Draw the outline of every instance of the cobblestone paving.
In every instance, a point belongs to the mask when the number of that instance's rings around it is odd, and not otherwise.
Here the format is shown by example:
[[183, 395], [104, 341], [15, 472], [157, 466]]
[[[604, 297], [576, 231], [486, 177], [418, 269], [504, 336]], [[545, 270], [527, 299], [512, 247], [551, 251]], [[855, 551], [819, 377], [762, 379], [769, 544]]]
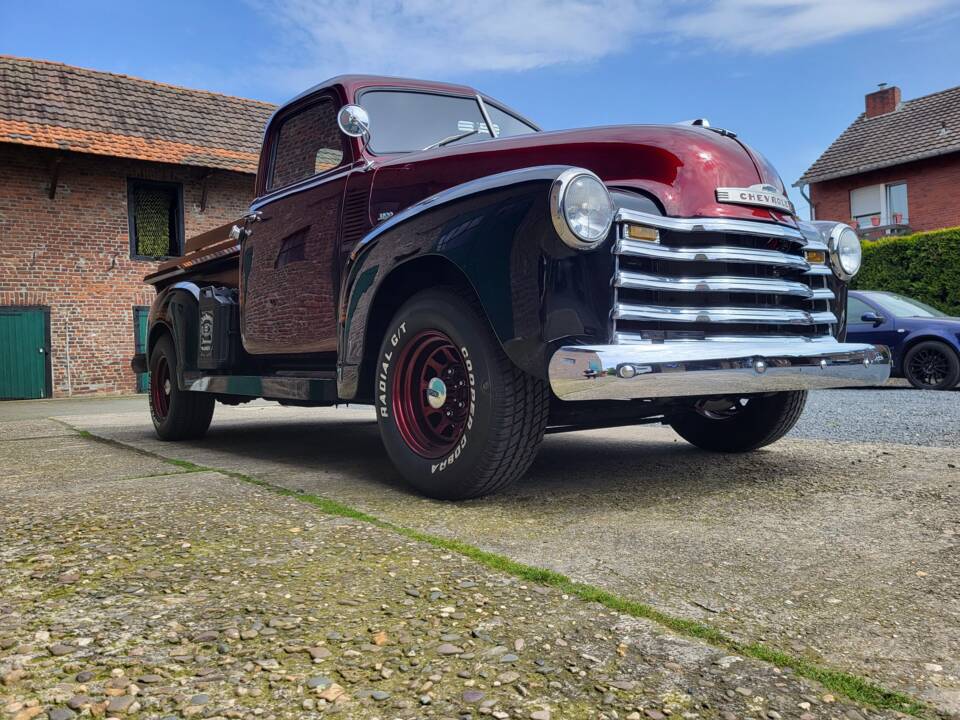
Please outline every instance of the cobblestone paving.
[[0, 715], [11, 720], [67, 720], [75, 716], [177, 718], [421, 718], [645, 718], [755, 718], [759, 720], [894, 717], [854, 705], [782, 670], [669, 634], [660, 627], [495, 572], [462, 557], [360, 522], [327, 516], [309, 504], [218, 473], [183, 471], [152, 457], [78, 436], [53, 422], [0, 423], [0, 676]]

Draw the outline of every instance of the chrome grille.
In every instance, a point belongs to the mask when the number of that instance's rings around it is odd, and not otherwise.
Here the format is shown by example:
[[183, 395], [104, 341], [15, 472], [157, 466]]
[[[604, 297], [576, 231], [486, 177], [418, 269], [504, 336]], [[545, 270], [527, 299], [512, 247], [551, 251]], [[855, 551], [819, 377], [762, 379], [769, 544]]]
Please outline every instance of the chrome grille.
[[[771, 223], [726, 219], [677, 219], [620, 209], [617, 218], [616, 268], [614, 279], [615, 302], [612, 315], [615, 339], [622, 343], [678, 339], [745, 336], [791, 336], [820, 337], [831, 334], [831, 326], [837, 323], [834, 305], [835, 297], [829, 285], [829, 267], [807, 264], [803, 249], [826, 249], [825, 245], [810, 243], [799, 230]], [[657, 229], [659, 241], [632, 239], [626, 235], [627, 223]]]

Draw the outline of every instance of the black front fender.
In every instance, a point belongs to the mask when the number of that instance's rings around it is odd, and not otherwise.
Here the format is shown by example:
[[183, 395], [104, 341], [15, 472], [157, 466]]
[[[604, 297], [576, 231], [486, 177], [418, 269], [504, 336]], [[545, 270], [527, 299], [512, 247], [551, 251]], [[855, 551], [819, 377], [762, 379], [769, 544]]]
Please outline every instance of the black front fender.
[[[528, 373], [545, 378], [549, 349], [559, 340], [593, 342], [607, 339], [610, 329], [612, 258], [608, 241], [598, 249], [584, 252], [570, 249], [560, 241], [550, 219], [548, 203], [550, 185], [567, 166], [541, 166], [494, 175], [457, 186], [418, 203], [373, 230], [354, 248], [345, 271], [340, 300], [338, 395], [343, 399], [357, 398], [361, 367], [372, 345], [379, 346], [374, 315], [385, 310], [379, 302], [383, 288], [392, 286], [390, 279], [420, 263], [421, 268], [451, 267], [472, 288], [492, 329], [510, 360]], [[406, 298], [423, 288], [443, 282], [446, 277], [412, 272], [408, 275], [421, 285], [402, 288]], [[387, 309], [391, 316], [397, 308], [394, 300]]]

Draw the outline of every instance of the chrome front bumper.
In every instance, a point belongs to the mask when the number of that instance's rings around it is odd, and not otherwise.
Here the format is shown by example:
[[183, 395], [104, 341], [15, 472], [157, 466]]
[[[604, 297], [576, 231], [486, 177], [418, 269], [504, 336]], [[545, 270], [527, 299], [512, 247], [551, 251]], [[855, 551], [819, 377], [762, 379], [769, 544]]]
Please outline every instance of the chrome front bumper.
[[831, 338], [724, 338], [705, 340], [683, 340], [614, 345], [562, 347], [554, 353], [549, 364], [549, 380], [554, 393], [564, 401], [621, 400], [668, 397], [742, 394], [838, 387], [880, 385], [889, 378], [891, 367], [890, 351], [884, 346], [856, 343], [840, 343]]

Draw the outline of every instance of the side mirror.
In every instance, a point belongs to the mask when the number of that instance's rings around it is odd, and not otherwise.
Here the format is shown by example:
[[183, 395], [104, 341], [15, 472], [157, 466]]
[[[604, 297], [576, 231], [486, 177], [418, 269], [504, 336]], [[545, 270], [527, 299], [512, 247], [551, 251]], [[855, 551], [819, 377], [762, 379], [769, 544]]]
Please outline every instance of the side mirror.
[[351, 137], [363, 137], [369, 135], [369, 116], [366, 110], [358, 105], [345, 105], [339, 112], [337, 117], [338, 125], [342, 132]]
[[867, 312], [862, 314], [861, 318], [860, 318], [862, 322], [867, 322], [872, 323], [875, 327], [881, 325], [886, 319], [874, 312]]

